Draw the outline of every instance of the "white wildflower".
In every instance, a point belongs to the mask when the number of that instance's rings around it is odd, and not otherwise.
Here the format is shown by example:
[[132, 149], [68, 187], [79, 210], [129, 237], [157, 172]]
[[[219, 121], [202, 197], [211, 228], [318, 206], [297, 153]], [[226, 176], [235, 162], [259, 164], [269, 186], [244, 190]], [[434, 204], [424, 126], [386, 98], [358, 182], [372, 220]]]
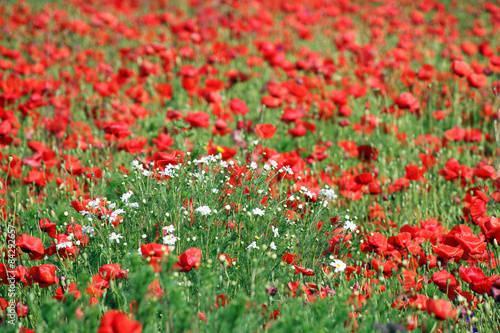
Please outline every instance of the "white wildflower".
[[162, 229], [168, 233], [173, 233], [175, 230], [175, 226], [173, 225], [169, 225], [162, 228]]
[[248, 249], [257, 248], [257, 246], [256, 241], [253, 241], [250, 245], [245, 248]]
[[123, 236], [119, 234], [117, 234], [114, 232], [112, 232], [109, 237], [110, 242], [113, 243], [113, 242], [120, 243], [120, 239], [124, 237]]
[[252, 213], [255, 215], [264, 216], [265, 212], [265, 211], [259, 208], [254, 208], [253, 210], [252, 208]]
[[272, 228], [272, 231], [274, 235], [274, 237], [279, 237], [279, 231], [277, 227], [276, 229], [273, 225], [271, 228]]
[[285, 172], [291, 175], [295, 174], [294, 173], [290, 167], [289, 166], [285, 166], [283, 167], [279, 170], [280, 174], [281, 172]]
[[321, 189], [319, 192], [320, 196], [322, 196], [326, 198], [328, 200], [334, 200], [338, 197], [333, 189], [326, 188], [328, 189]]
[[128, 200], [132, 197], [133, 193], [132, 191], [128, 191], [128, 192], [122, 195], [121, 198], [122, 202], [128, 203]]
[[95, 235], [95, 231], [93, 227], [91, 226], [82, 226], [82, 233], [90, 236], [94, 236]]
[[344, 271], [347, 266], [343, 261], [338, 259], [335, 259], [329, 264], [335, 268], [335, 273], [342, 272]]
[[170, 234], [163, 237], [163, 244], [168, 245], [175, 245], [175, 244], [178, 239], [177, 237], [172, 234]]
[[56, 245], [57, 250], [63, 249], [64, 248], [68, 248], [73, 246], [73, 244], [70, 240], [69, 242], [63, 242]]
[[198, 207], [195, 211], [199, 213], [204, 216], [207, 215], [208, 215], [212, 212], [210, 208], [211, 207], [205, 206], [200, 206], [202, 207]]
[[346, 221], [344, 225], [344, 229], [351, 230], [349, 231], [354, 231], [357, 229], [357, 225], [354, 222], [350, 221]]

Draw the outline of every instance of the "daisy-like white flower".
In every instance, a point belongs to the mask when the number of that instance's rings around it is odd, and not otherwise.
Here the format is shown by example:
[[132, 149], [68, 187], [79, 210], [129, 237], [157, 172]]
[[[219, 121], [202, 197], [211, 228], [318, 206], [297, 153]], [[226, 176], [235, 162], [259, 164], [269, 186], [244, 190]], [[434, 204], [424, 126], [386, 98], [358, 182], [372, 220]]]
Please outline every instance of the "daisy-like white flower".
[[142, 252], [140, 246], [137, 251], [138, 255], [141, 256], [142, 256]]
[[132, 191], [128, 191], [128, 192], [122, 195], [121, 198], [122, 202], [128, 202], [128, 200], [132, 197], [133, 193]]
[[344, 229], [346, 229], [352, 231], [356, 231], [357, 227], [357, 226], [354, 222], [350, 221], [346, 221], [344, 225]]
[[254, 162], [251, 162], [250, 167], [250, 168], [255, 170], [256, 169], [258, 165]]
[[82, 226], [82, 233], [85, 234], [90, 235], [88, 236], [93, 236], [95, 235], [95, 231], [93, 227], [91, 226]]
[[252, 208], [252, 213], [255, 215], [264, 216], [265, 212], [265, 211], [259, 208], [254, 208], [253, 210]]
[[278, 163], [276, 161], [272, 160], [270, 160], [271, 167], [274, 169], [276, 169], [278, 167]]
[[216, 194], [220, 191], [216, 188], [214, 188], [210, 191], [212, 191], [212, 193]]
[[56, 249], [59, 250], [64, 248], [68, 248], [73, 246], [73, 243], [70, 241], [66, 242], [63, 242], [56, 245]]
[[277, 250], [277, 248], [274, 241], [270, 244], [270, 248], [273, 250]]
[[109, 237], [110, 242], [113, 243], [113, 242], [120, 243], [120, 239], [124, 237], [123, 236], [119, 234], [117, 234], [114, 232], [112, 232]]
[[178, 239], [177, 237], [172, 234], [170, 234], [163, 237], [163, 244], [168, 245], [175, 245], [175, 244]]
[[173, 233], [175, 230], [175, 226], [173, 225], [168, 225], [170, 226], [166, 226], [162, 228], [162, 229], [168, 233]]
[[335, 268], [335, 273], [342, 272], [344, 271], [347, 266], [342, 260], [338, 259], [334, 259], [330, 264], [331, 266]]
[[279, 232], [278, 228], [276, 228], [273, 226], [271, 226], [272, 230], [273, 234], [274, 232], [274, 237], [279, 237], [280, 235], [279, 236]]
[[250, 245], [245, 248], [248, 249], [257, 248], [257, 246], [256, 241], [253, 241]]
[[196, 212], [201, 214], [203, 216], [208, 215], [213, 211], [209, 208], [211, 207], [206, 206], [202, 206], [200, 207], [199, 207], [195, 210]]
[[285, 172], [291, 175], [295, 174], [294, 173], [290, 167], [289, 166], [285, 166], [283, 167], [278, 171], [281, 172]]
[[315, 196], [315, 194], [309, 191], [305, 191], [307, 192], [303, 193], [311, 199], [313, 199]]
[[334, 200], [338, 197], [333, 189], [327, 188], [326, 189], [322, 189], [319, 191], [319, 195], [324, 197], [328, 200]]
[[95, 208], [99, 206], [100, 202], [100, 200], [101, 199], [97, 198], [94, 200], [90, 201], [87, 205], [87, 207], [91, 208]]

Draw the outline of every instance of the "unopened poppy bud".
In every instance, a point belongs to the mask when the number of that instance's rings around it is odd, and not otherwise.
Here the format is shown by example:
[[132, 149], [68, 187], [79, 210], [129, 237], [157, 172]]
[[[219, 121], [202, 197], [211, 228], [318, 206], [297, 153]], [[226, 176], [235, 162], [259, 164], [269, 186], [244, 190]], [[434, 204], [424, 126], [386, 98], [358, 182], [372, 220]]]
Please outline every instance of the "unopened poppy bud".
[[491, 307], [489, 303], [484, 303], [484, 309], [487, 314], [490, 314], [491, 312]]

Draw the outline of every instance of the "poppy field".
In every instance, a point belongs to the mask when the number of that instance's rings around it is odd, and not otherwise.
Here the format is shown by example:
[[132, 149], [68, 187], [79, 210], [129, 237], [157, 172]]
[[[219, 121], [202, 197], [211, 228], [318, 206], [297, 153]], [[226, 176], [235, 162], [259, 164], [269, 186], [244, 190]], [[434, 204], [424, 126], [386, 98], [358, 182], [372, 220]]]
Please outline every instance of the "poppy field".
[[374, 0], [206, 0], [75, 0], [67, 1], [5, 0], [0, 5], [0, 332], [9, 332], [359, 332], [500, 332], [500, 163], [497, 158], [500, 151], [500, 1]]

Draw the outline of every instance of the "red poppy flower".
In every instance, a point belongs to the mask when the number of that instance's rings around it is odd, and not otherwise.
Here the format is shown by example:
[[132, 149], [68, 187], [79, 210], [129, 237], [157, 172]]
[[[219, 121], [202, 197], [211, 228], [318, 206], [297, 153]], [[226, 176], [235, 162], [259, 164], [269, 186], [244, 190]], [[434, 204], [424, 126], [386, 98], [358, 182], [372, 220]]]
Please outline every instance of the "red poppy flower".
[[139, 138], [141, 139], [136, 139], [123, 141], [118, 145], [119, 150], [123, 150], [131, 154], [136, 154], [141, 152], [144, 151], [144, 148], [147, 144], [147, 138], [143, 137]]
[[64, 290], [62, 286], [58, 288], [57, 288], [55, 296], [54, 295], [52, 299], [54, 299], [60, 302], [66, 302], [67, 298], [64, 296], [68, 294], [73, 294], [76, 300], [77, 299], [81, 297], [81, 294], [77, 287], [76, 283], [70, 283], [66, 291]]
[[142, 326], [140, 322], [132, 320], [124, 313], [117, 310], [108, 310], [101, 319], [100, 325], [97, 332], [100, 333], [142, 333]]
[[270, 108], [275, 108], [281, 105], [282, 101], [280, 98], [275, 97], [268, 95], [267, 95], [263, 97], [262, 96], [261, 103], [264, 105]]
[[6, 285], [10, 284], [8, 279], [10, 276], [10, 278], [14, 277], [16, 283], [18, 282], [22, 282], [25, 287], [27, 285], [27, 281], [25, 277], [28, 270], [26, 267], [20, 266], [13, 268], [15, 269], [10, 269], [6, 264], [0, 263], [0, 284], [4, 284]]
[[[469, 285], [472, 291], [473, 291], [481, 295], [485, 294], [485, 293], [491, 296], [491, 290], [494, 283], [499, 277], [498, 275], [494, 275], [489, 277], [483, 276], [482, 278], [481, 274], [473, 275], [473, 273], [469, 271], [465, 271], [469, 274], [465, 277], [469, 279], [470, 279]], [[462, 277], [462, 270], [461, 272], [460, 271]]]
[[458, 233], [454, 235], [455, 240], [457, 241], [467, 254], [474, 256], [475, 255], [482, 254], [488, 244], [484, 241], [484, 236], [479, 237], [471, 233], [461, 232], [463, 233]]
[[291, 253], [285, 252], [282, 257], [282, 261], [284, 261], [288, 264], [291, 264], [296, 265], [297, 263], [296, 261], [298, 256], [297, 254], [293, 254]]
[[298, 266], [294, 266], [295, 268], [294, 274], [298, 274], [301, 273], [307, 276], [315, 276], [315, 274], [314, 270], [307, 268], [303, 268]]
[[371, 263], [374, 270], [379, 272], [381, 271], [386, 279], [392, 276], [392, 272], [397, 269], [397, 265], [392, 261], [387, 261], [383, 264], [380, 260], [372, 259]]
[[149, 290], [148, 296], [152, 298], [157, 299], [161, 298], [164, 294], [164, 290], [160, 287], [159, 281], [160, 280], [156, 279], [154, 281], [150, 283], [148, 287], [148, 292]]
[[107, 280], [103, 279], [102, 275], [99, 274], [91, 276], [91, 281], [88, 282], [88, 288], [85, 289], [85, 292], [92, 297], [98, 298], [101, 297], [105, 289], [109, 288], [109, 283]]
[[168, 165], [174, 165], [181, 164], [183, 163], [184, 153], [183, 151], [175, 150], [169, 153], [163, 152], [158, 152], [153, 155], [154, 164], [154, 168], [160, 168], [160, 170], [164, 170], [164, 168]]
[[398, 96], [397, 101], [397, 105], [402, 109], [408, 108], [410, 111], [414, 112], [419, 110], [420, 106], [419, 102], [418, 101], [413, 95], [413, 94], [409, 92], [405, 92]]
[[16, 305], [16, 312], [18, 317], [27, 317], [28, 311], [28, 306], [23, 303], [19, 301]]
[[472, 73], [467, 78], [467, 80], [470, 86], [477, 88], [479, 88], [484, 87], [487, 83], [487, 78], [485, 75]]
[[19, 247], [22, 252], [28, 253], [31, 260], [39, 260], [45, 257], [45, 250], [41, 239], [26, 234], [22, 234], [20, 238], [16, 241], [16, 245]]
[[285, 108], [282, 115], [281, 120], [282, 121], [288, 124], [290, 123], [299, 121], [304, 115], [304, 113], [301, 109], [297, 108], [293, 109], [289, 108]]
[[354, 178], [354, 182], [361, 185], [370, 183], [374, 180], [373, 179], [372, 173], [368, 172], [367, 172], [359, 175]]
[[255, 129], [256, 133], [260, 138], [265, 139], [269, 139], [273, 137], [277, 129], [278, 128], [268, 123], [266, 123], [264, 124], [256, 125]]
[[465, 62], [456, 60], [452, 62], [452, 64], [451, 68], [454, 74], [455, 74], [462, 77], [466, 77], [473, 72], [472, 71], [471, 67]]
[[114, 140], [123, 139], [127, 137], [131, 134], [131, 132], [127, 123], [121, 122], [111, 122], [106, 124], [103, 128], [104, 132], [107, 134], [106, 139], [109, 140]]
[[231, 111], [236, 115], [244, 115], [248, 113], [249, 112], [249, 108], [246, 106], [245, 102], [239, 99], [234, 99], [230, 101], [229, 106]]
[[36, 333], [36, 331], [34, 330], [29, 329], [22, 327], [21, 328], [19, 331], [19, 333]]
[[179, 269], [183, 272], [187, 272], [194, 268], [198, 269], [201, 263], [202, 252], [201, 249], [197, 248], [191, 248], [186, 250], [183, 254], [179, 256], [178, 262], [174, 265], [174, 268]]
[[473, 267], [466, 268], [462, 266], [461, 265], [459, 269], [460, 275], [460, 276], [464, 282], [469, 283], [473, 281], [477, 281], [486, 278], [486, 276], [482, 270], [480, 268], [472, 266]]
[[387, 251], [388, 243], [387, 238], [381, 234], [376, 232], [371, 234], [367, 237], [366, 238], [365, 242], [362, 243], [360, 248], [362, 252], [366, 253], [368, 252], [375, 251], [379, 253], [383, 253], [386, 249]]
[[56, 266], [49, 264], [42, 264], [44, 265], [35, 266], [30, 269], [27, 273], [27, 279], [29, 286], [34, 282], [38, 284], [41, 288], [45, 288], [50, 286], [54, 284], [58, 284], [59, 280], [55, 274]]
[[162, 244], [154, 243], [148, 244], [141, 244], [141, 253], [144, 259], [148, 259], [148, 264], [152, 266], [156, 272], [161, 272], [161, 263], [170, 253], [168, 246]]
[[184, 120], [190, 124], [192, 128], [193, 127], [207, 128], [210, 127], [209, 117], [208, 113], [201, 111], [203, 112], [188, 112], [187, 116], [184, 117]]
[[152, 141], [156, 146], [158, 150], [162, 151], [165, 150], [170, 150], [170, 148], [175, 142], [172, 137], [164, 133], [159, 133], [157, 138], [153, 138]]
[[404, 176], [407, 178], [414, 181], [422, 181], [423, 179], [423, 174], [427, 171], [425, 167], [421, 167], [417, 165], [408, 165], [410, 166], [405, 166], [406, 175]]
[[68, 240], [68, 236], [65, 234], [57, 234], [56, 237], [57, 245], [55, 245], [59, 256], [64, 259], [69, 258], [75, 258], [79, 251], [79, 249], [72, 241]]
[[225, 146], [217, 145], [214, 146], [210, 141], [209, 144], [207, 148], [207, 154], [210, 155], [215, 155], [219, 153], [221, 153], [222, 157], [223, 160], [227, 160], [233, 157], [237, 152], [236, 150]]
[[296, 137], [300, 137], [305, 136], [307, 132], [307, 128], [304, 125], [300, 124], [293, 128], [288, 131], [288, 132], [291, 136]]
[[436, 159], [432, 154], [428, 154], [420, 153], [419, 156], [419, 158], [423, 165], [428, 169], [432, 168], [435, 164], [436, 163]]
[[427, 301], [427, 312], [430, 314], [434, 314], [438, 319], [443, 320], [452, 319], [457, 316], [457, 310], [453, 308], [452, 303], [448, 301], [440, 299], [436, 300], [429, 298]]
[[368, 145], [362, 145], [357, 147], [358, 153], [359, 153], [358, 157], [360, 160], [367, 161], [371, 160], [376, 161], [378, 157], [378, 149]]
[[462, 256], [464, 252], [464, 250], [463, 249], [459, 247], [455, 247], [442, 244], [440, 244], [436, 246], [432, 246], [433, 251], [440, 257], [445, 260], [448, 260], [453, 259], [453, 261], [458, 262]]
[[102, 266], [99, 270], [99, 274], [102, 275], [105, 280], [114, 280], [122, 278], [124, 279], [128, 279], [128, 271], [125, 269], [120, 269], [120, 265], [118, 264], [109, 264]]
[[455, 276], [451, 274], [444, 269], [434, 273], [431, 279], [431, 281], [435, 283], [441, 291], [445, 293], [447, 292], [450, 299], [456, 298], [456, 291], [460, 290], [459, 284]]

